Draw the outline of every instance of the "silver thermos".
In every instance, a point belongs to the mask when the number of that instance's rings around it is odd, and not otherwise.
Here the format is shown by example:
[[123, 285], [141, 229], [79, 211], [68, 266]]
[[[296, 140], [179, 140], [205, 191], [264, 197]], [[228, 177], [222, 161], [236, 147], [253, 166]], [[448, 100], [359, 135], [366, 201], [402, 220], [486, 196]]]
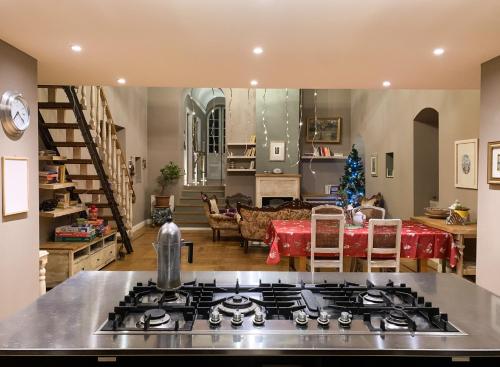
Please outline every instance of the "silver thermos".
[[153, 244], [157, 253], [157, 268], [158, 272], [157, 281], [157, 288], [163, 290], [173, 289], [181, 286], [180, 272], [181, 240], [180, 230], [176, 224], [172, 222], [172, 218], [169, 216], [166, 223], [162, 225], [158, 233], [156, 244]]

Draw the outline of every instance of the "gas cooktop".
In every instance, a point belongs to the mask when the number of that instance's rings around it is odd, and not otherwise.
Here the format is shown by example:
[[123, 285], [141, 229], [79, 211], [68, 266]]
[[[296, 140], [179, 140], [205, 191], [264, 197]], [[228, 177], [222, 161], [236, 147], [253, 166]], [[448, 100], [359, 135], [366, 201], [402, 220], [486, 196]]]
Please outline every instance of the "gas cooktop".
[[189, 282], [176, 289], [165, 291], [158, 290], [155, 283], [150, 280], [146, 283], [137, 283], [109, 315], [96, 334], [123, 334], [176, 333], [203, 334], [223, 333], [324, 334], [351, 334], [396, 333], [436, 335], [466, 335], [450, 322], [446, 313], [442, 313], [438, 307], [425, 300], [404, 283], [399, 284], [389, 281], [385, 284], [375, 284], [367, 280], [365, 285], [345, 281], [341, 283], [298, 284], [274, 283], [262, 283], [251, 285], [240, 285], [238, 281], [232, 286], [218, 285], [216, 280], [210, 283]]

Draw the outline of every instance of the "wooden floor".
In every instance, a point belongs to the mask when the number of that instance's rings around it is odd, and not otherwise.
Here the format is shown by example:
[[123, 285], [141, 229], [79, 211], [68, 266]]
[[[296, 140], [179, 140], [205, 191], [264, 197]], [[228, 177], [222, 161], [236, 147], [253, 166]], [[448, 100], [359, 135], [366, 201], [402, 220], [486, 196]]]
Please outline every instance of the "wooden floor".
[[[184, 240], [194, 242], [194, 260], [192, 265], [187, 262], [187, 254], [188, 250], [185, 246], [182, 249], [181, 269], [188, 271], [248, 271], [252, 270], [269, 271], [284, 271], [288, 270], [288, 258], [284, 258], [281, 263], [275, 266], [270, 266], [265, 263], [268, 253], [268, 247], [250, 247], [249, 252], [245, 255], [243, 247], [240, 247], [239, 237], [231, 234], [231, 232], [221, 232], [221, 240], [216, 242], [212, 242], [212, 234], [211, 230], [205, 231], [201, 230], [197, 231], [191, 231], [185, 230], [181, 232]], [[116, 261], [107, 266], [102, 270], [156, 270], [156, 254], [152, 244], [156, 239], [158, 228], [147, 228], [144, 234], [133, 241], [134, 252], [130, 255], [126, 255], [124, 259]]]
[[[192, 231], [184, 230], [181, 235], [185, 240], [194, 242], [194, 260], [192, 265], [187, 262], [187, 248], [182, 248], [182, 259], [181, 269], [187, 271], [289, 271], [289, 258], [283, 257], [279, 265], [267, 265], [265, 261], [269, 251], [267, 246], [251, 246], [247, 255], [240, 246], [239, 237], [231, 234], [231, 232], [221, 233], [221, 241], [212, 242], [212, 231]], [[148, 227], [142, 235], [133, 241], [134, 252], [123, 259], [113, 262], [102, 270], [112, 270], [123, 271], [132, 270], [155, 271], [157, 267], [156, 262], [156, 254], [152, 245], [156, 239], [158, 228], [152, 228]], [[416, 267], [415, 261], [402, 259], [401, 272], [415, 271]]]

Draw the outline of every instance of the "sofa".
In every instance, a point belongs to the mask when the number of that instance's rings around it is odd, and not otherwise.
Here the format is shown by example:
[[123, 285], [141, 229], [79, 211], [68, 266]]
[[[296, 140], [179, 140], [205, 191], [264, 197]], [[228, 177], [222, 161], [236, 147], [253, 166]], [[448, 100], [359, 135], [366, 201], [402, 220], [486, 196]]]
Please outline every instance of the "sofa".
[[283, 204], [275, 208], [269, 207], [260, 208], [248, 206], [240, 203], [237, 205], [239, 230], [242, 237], [245, 253], [248, 252], [249, 241], [264, 241], [265, 239], [267, 230], [272, 220], [302, 220], [311, 218], [311, 212], [313, 205], [296, 199], [296, 200]]

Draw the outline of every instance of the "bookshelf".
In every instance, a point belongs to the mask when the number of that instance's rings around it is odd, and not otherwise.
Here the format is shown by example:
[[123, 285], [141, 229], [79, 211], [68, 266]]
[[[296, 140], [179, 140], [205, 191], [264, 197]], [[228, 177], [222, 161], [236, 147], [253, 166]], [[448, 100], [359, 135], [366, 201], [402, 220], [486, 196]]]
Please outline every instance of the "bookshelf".
[[253, 142], [235, 142], [227, 144], [228, 150], [228, 154], [226, 157], [226, 172], [229, 174], [254, 174], [256, 171], [256, 149], [255, 136], [252, 136], [250, 140]]
[[73, 206], [75, 207], [64, 208], [66, 209], [57, 208], [52, 211], [45, 211], [47, 212], [41, 211], [40, 213], [40, 217], [51, 218], [55, 218], [69, 215], [78, 213], [86, 210], [87, 209], [83, 206]]

